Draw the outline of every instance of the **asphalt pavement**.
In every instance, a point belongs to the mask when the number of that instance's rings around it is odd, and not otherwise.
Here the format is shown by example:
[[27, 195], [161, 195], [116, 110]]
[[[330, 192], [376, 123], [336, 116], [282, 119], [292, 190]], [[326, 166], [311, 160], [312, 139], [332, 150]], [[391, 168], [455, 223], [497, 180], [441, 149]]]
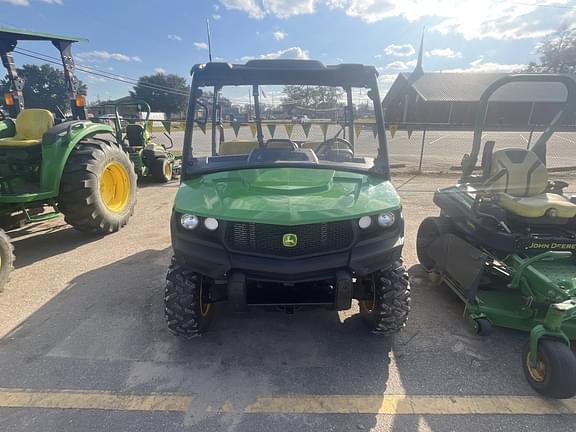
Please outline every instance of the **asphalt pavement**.
[[256, 432], [279, 431], [573, 431], [576, 417], [576, 399], [550, 402], [535, 395], [522, 375], [520, 353], [527, 335], [498, 328], [490, 338], [473, 337], [462, 321], [462, 306], [446, 288], [432, 286], [417, 262], [414, 251], [415, 232], [422, 217], [438, 213], [432, 203], [432, 192], [437, 186], [454, 182], [456, 178], [400, 175], [393, 178], [404, 200], [407, 227], [405, 257], [411, 275], [413, 306], [408, 326], [395, 338], [381, 338], [367, 333], [357, 315], [357, 308], [347, 312], [305, 311], [289, 315], [276, 311], [254, 310], [238, 315], [221, 306], [211, 332], [188, 342], [169, 335], [163, 320], [163, 281], [171, 255], [168, 221], [177, 184], [143, 186], [139, 192], [137, 210], [124, 230], [102, 238], [87, 238], [58, 220], [12, 232], [17, 258], [15, 271], [0, 299], [0, 431], [79, 431], [237, 431]]

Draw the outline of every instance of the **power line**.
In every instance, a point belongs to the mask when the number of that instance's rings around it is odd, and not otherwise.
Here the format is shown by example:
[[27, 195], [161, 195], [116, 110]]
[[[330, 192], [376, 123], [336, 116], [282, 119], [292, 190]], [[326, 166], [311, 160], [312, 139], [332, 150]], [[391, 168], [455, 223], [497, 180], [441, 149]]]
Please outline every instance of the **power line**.
[[[188, 96], [188, 92], [181, 91], [173, 88], [145, 82], [140, 82], [136, 79], [121, 75], [103, 71], [98, 69], [77, 64], [75, 66], [77, 70], [92, 75], [115, 81], [121, 82], [125, 84], [134, 85], [159, 91], [169, 94]], [[57, 65], [61, 66], [61, 61], [55, 57], [25, 49], [24, 48], [20, 48], [13, 51], [19, 54], [25, 56]]]

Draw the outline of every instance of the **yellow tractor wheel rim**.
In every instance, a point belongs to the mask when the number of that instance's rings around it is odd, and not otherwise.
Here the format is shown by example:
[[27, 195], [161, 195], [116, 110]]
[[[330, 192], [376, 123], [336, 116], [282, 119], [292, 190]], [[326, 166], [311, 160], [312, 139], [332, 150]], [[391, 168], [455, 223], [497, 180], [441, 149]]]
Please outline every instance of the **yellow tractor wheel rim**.
[[164, 165], [163, 169], [165, 177], [169, 179], [172, 177], [172, 168], [170, 164], [171, 163], [166, 162]]
[[121, 164], [117, 162], [110, 162], [105, 168], [100, 179], [100, 193], [104, 205], [109, 211], [118, 213], [123, 211], [127, 206], [129, 201], [131, 190], [129, 175], [127, 169]]
[[527, 368], [530, 376], [534, 381], [540, 383], [544, 381], [546, 376], [546, 366], [542, 359], [540, 354], [538, 354], [537, 363], [536, 368], [532, 367], [530, 352], [527, 353], [526, 360]]

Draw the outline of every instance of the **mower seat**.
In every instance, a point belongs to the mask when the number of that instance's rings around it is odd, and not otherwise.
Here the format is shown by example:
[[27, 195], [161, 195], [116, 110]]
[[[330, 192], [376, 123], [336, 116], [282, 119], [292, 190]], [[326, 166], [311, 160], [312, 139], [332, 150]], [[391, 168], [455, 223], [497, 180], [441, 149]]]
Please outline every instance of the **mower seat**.
[[16, 136], [0, 139], [0, 147], [28, 147], [41, 144], [42, 138], [46, 131], [54, 126], [54, 118], [50, 111], [42, 109], [23, 109], [17, 117], [15, 122], [16, 130]]
[[576, 217], [576, 205], [563, 196], [546, 192], [548, 185], [548, 173], [545, 166], [535, 153], [528, 150], [514, 148], [500, 150], [493, 153], [490, 168], [491, 177], [488, 181], [486, 189], [496, 193], [500, 206], [511, 213], [524, 218], [538, 218], [547, 216], [551, 210], [555, 210], [558, 218], [571, 218]]

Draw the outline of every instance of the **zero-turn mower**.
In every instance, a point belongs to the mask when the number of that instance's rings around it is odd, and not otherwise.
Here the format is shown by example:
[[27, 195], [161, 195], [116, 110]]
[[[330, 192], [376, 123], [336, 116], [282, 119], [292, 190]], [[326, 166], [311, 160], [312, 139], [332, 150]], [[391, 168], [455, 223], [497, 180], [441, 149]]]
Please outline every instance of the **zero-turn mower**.
[[[149, 104], [141, 99], [115, 105], [115, 118], [116, 138], [117, 142], [121, 143], [129, 154], [134, 166], [139, 179], [147, 178], [148, 177], [159, 183], [165, 183], [170, 181], [177, 173], [176, 159], [172, 153], [167, 150], [174, 146], [171, 138], [168, 133], [163, 134], [168, 138], [171, 143], [169, 147], [159, 144], [154, 143], [149, 131], [151, 110]], [[139, 116], [144, 108], [145, 116], [141, 123], [137, 121], [130, 121], [123, 129], [119, 111], [121, 107], [128, 105], [138, 107], [138, 114]]]
[[[426, 218], [418, 229], [417, 252], [420, 263], [434, 276], [434, 280], [447, 284], [465, 304], [465, 317], [479, 335], [488, 335], [494, 325], [529, 332], [529, 340], [522, 353], [522, 363], [527, 380], [535, 390], [549, 397], [568, 398], [576, 395], [576, 357], [571, 348], [576, 336], [576, 203], [562, 193], [568, 184], [561, 181], [550, 181], [546, 164], [547, 142], [566, 116], [576, 109], [576, 82], [568, 76], [546, 75], [513, 75], [498, 80], [488, 87], [481, 97], [476, 120], [471, 154], [465, 156], [462, 163], [463, 173], [459, 184], [438, 190], [434, 196], [434, 202], [440, 209], [440, 216]], [[530, 150], [519, 148], [494, 149], [495, 141], [487, 141], [484, 146], [480, 174], [474, 176], [490, 96], [503, 85], [520, 82], [553, 82], [566, 86], [567, 102]]]
[[[72, 44], [83, 39], [0, 28], [0, 56], [8, 74], [10, 91], [3, 96], [3, 105], [7, 108], [9, 115], [0, 114], [0, 291], [6, 281], [14, 260], [11, 244], [4, 231], [20, 227], [27, 223], [44, 221], [63, 214], [66, 222], [82, 232], [103, 234], [116, 231], [126, 224], [133, 211], [136, 199], [136, 177], [131, 160], [120, 144], [113, 140], [113, 127], [86, 121], [85, 97], [77, 93], [77, 81], [74, 76], [74, 64], [71, 52]], [[24, 82], [18, 75], [12, 53], [19, 41], [50, 41], [60, 52], [69, 95], [71, 116], [67, 119], [61, 109], [56, 119], [51, 111], [43, 109], [25, 109], [23, 96]]]

